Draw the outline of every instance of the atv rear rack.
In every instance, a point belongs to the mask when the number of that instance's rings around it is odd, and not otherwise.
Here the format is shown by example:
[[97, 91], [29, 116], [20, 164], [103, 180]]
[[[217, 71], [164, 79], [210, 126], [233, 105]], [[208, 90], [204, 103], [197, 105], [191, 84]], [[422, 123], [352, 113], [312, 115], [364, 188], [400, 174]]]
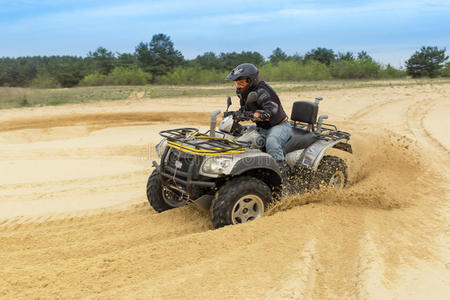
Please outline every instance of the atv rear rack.
[[322, 126], [320, 132], [316, 130], [315, 131], [315, 126], [313, 127], [309, 127], [308, 124], [294, 122], [290, 124], [293, 126], [293, 127], [303, 129], [303, 130], [313, 132], [317, 137], [317, 138], [325, 140], [334, 140], [345, 139], [348, 141], [350, 138], [350, 133], [338, 130], [336, 126], [332, 124], [322, 123]]
[[198, 129], [194, 128], [180, 128], [176, 129], [165, 130], [160, 132], [161, 136], [167, 139], [167, 145], [178, 150], [198, 155], [221, 155], [239, 153], [243, 153], [245, 150], [245, 145], [228, 139], [213, 137], [200, 133]]
[[323, 123], [322, 125], [321, 132], [317, 134], [320, 139], [329, 140], [334, 140], [345, 139], [348, 141], [350, 138], [350, 133], [338, 130], [336, 126], [335, 125]]

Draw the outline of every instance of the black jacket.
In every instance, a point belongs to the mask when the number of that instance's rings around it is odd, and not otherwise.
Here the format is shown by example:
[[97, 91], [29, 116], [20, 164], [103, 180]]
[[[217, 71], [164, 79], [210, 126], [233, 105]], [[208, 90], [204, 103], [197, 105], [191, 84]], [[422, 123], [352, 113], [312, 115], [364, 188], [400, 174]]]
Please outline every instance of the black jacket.
[[245, 108], [245, 110], [253, 111], [260, 110], [264, 111], [269, 117], [269, 121], [260, 121], [256, 122], [257, 126], [262, 128], [267, 129], [276, 125], [280, 123], [287, 118], [287, 116], [283, 108], [279, 98], [273, 89], [263, 81], [260, 81], [257, 85], [253, 90], [257, 93], [257, 98], [256, 102], [252, 103], [247, 103], [247, 97], [240, 100], [241, 108]]

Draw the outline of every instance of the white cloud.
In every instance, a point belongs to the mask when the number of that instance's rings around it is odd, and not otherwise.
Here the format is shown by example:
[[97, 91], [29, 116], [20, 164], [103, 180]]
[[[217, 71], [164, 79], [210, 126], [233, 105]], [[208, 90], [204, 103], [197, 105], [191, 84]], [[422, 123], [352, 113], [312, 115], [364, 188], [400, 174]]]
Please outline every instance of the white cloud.
[[[102, 1], [95, 1], [91, 2], [87, 1], [90, 5], [84, 5], [75, 1], [68, 1], [65, 5], [58, 1], [50, 0], [51, 1], [43, 1], [48, 5], [47, 10], [52, 12], [41, 12], [37, 11], [35, 13], [22, 18], [19, 13], [14, 23], [18, 23], [36, 21], [47, 20], [47, 22], [52, 22], [52, 20], [76, 20], [96, 18], [132, 17], [161, 15], [179, 12], [181, 10], [194, 8], [205, 1], [193, 1], [167, 1], [163, 2], [159, 1], [141, 1], [124, 4], [107, 2], [106, 4]], [[9, 4], [5, 4], [7, 8], [14, 9], [25, 8], [30, 6], [38, 8], [44, 11], [45, 5], [39, 1], [21, 1], [21, 3]]]
[[[218, 52], [227, 51], [234, 45], [239, 52], [241, 48], [267, 53], [278, 46], [300, 52], [318, 45], [351, 50], [354, 42], [354, 49], [365, 49], [372, 45], [374, 49], [386, 48], [381, 42], [389, 44], [397, 42], [401, 45], [411, 40], [423, 44], [449, 43], [445, 34], [450, 25], [445, 19], [450, 13], [450, 0], [413, 0], [409, 1], [363, 0], [322, 1], [318, 0], [284, 0], [279, 2], [271, 0], [248, 1], [236, 0], [219, 1], [214, 0], [156, 1], [130, 0], [130, 3], [118, 0], [103, 1], [99, 0], [30, 0], [8, 1], [0, 0], [0, 40], [4, 41], [0, 47], [0, 56], [6, 53], [41, 53], [85, 53], [99, 45], [115, 50], [128, 51], [140, 41], [147, 39], [154, 33], [163, 32], [171, 36], [176, 44], [184, 46], [183, 53], [203, 51], [214, 49]], [[430, 11], [436, 14], [437, 18], [430, 18]], [[22, 4], [27, 13], [20, 10]], [[1, 21], [2, 16], [8, 17]]]
[[382, 1], [363, 3], [359, 3], [356, 5], [331, 8], [325, 8], [318, 6], [312, 7], [309, 5], [303, 8], [299, 7], [295, 8], [279, 10], [276, 14], [286, 17], [309, 17], [313, 16], [317, 17], [320, 16], [324, 17], [329, 16], [340, 16], [360, 14], [370, 14], [387, 12], [392, 13], [393, 11], [400, 12], [409, 12], [413, 11], [417, 12], [432, 11], [436, 10], [441, 12], [446, 10], [450, 10], [450, 1], [438, 0], [427, 0], [405, 1], [399, 0], [401, 1]]
[[167, 1], [165, 2], [155, 2], [157, 3], [139, 2], [103, 7], [78, 11], [79, 14], [84, 16], [91, 17], [126, 17], [147, 16], [165, 13], [176, 12], [182, 9], [192, 8], [198, 5], [200, 1]]

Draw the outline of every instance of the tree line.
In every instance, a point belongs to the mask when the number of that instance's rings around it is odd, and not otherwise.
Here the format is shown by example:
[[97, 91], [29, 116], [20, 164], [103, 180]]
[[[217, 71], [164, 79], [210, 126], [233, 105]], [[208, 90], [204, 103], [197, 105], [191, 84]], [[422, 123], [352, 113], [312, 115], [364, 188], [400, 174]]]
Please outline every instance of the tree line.
[[442, 76], [450, 76], [450, 66], [444, 49], [433, 47], [423, 47], [406, 61], [406, 70], [394, 68], [390, 65], [385, 66], [373, 60], [367, 52], [363, 51], [355, 54], [351, 52], [337, 53], [330, 49], [320, 47], [310, 50], [304, 55], [287, 55], [281, 48], [276, 48], [266, 60], [260, 53], [252, 51], [221, 53], [207, 52], [192, 59], [185, 59], [180, 51], [176, 50], [169, 36], [161, 33], [154, 35], [149, 43], [141, 42], [135, 48], [134, 53], [115, 53], [101, 47], [83, 57], [75, 56], [41, 56], [10, 58], [0, 58], [0, 86], [28, 86], [52, 88], [57, 87], [71, 87], [81, 85], [89, 86], [98, 85], [141, 85], [149, 83], [174, 84], [203, 84], [223, 82], [227, 73], [237, 65], [244, 62], [252, 63], [259, 67], [264, 80], [275, 81], [290, 81], [336, 79], [360, 79], [399, 78], [409, 75], [415, 78], [425, 76], [431, 77]]

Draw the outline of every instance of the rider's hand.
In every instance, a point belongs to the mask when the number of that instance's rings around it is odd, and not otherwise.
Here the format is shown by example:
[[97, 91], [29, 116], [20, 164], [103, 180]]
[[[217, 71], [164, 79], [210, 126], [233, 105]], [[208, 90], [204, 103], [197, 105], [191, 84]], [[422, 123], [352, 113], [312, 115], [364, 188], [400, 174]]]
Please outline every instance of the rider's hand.
[[269, 121], [270, 119], [270, 115], [264, 111], [260, 110], [254, 111], [252, 121], [256, 122], [261, 121]]

